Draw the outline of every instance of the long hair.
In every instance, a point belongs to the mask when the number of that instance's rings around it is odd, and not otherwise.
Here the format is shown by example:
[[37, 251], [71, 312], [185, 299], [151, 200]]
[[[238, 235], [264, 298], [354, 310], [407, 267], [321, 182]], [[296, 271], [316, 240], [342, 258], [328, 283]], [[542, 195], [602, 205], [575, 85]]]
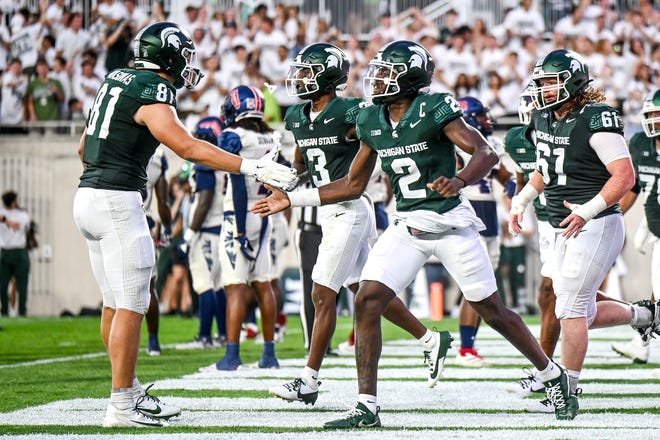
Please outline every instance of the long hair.
[[274, 131], [266, 122], [261, 119], [251, 117], [253, 118], [246, 118], [236, 121], [235, 125], [244, 129], [256, 132], [263, 134], [266, 133], [270, 133]]
[[597, 102], [603, 102], [607, 99], [602, 89], [600, 88], [596, 88], [592, 86], [588, 86], [584, 91], [573, 99], [567, 109], [566, 114], [574, 113], [579, 110], [586, 105], [590, 103]]

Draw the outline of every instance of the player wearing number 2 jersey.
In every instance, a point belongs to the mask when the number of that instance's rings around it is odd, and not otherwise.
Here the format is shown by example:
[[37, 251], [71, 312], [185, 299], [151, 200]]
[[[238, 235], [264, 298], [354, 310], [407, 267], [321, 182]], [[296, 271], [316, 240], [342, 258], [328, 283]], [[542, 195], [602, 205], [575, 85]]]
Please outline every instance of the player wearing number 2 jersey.
[[[286, 81], [288, 93], [311, 101], [291, 107], [285, 117], [285, 127], [293, 133], [297, 146], [294, 166], [300, 171], [307, 170], [313, 187], [317, 188], [342, 178], [348, 174], [350, 165], [360, 146], [356, 135], [355, 122], [363, 103], [361, 99], [336, 97], [336, 89], [344, 89], [350, 64], [343, 51], [328, 43], [314, 43], [301, 50], [293, 62]], [[357, 283], [370, 250], [369, 239], [375, 237], [375, 218], [372, 204], [365, 194], [358, 198], [324, 206], [318, 208], [318, 220], [322, 229], [322, 239], [318, 251], [318, 257], [312, 272], [313, 286], [312, 294], [315, 310], [315, 316], [308, 360], [299, 378], [280, 386], [270, 388], [268, 392], [280, 398], [314, 404], [318, 396], [320, 367], [336, 326], [336, 296], [344, 283], [357, 292]], [[386, 317], [407, 330], [417, 338], [429, 354], [426, 358], [432, 372], [428, 385], [434, 386], [440, 376], [436, 366], [438, 356], [448, 348], [450, 336], [447, 332], [435, 333], [423, 326], [405, 307], [398, 298], [386, 313]]]
[[[438, 257], [459, 285], [467, 300], [489, 325], [501, 333], [525, 354], [549, 383], [567, 384], [564, 372], [547, 358], [519, 316], [505, 308], [497, 291], [494, 274], [486, 252], [479, 243], [478, 232], [483, 226], [467, 201], [458, 195], [459, 189], [482, 178], [497, 163], [497, 156], [480, 133], [465, 123], [459, 103], [450, 94], [427, 94], [434, 68], [432, 57], [421, 45], [409, 41], [395, 41], [383, 47], [369, 64], [364, 89], [376, 105], [362, 108], [357, 120], [357, 134], [362, 143], [347, 176], [322, 187], [288, 195], [279, 191], [255, 205], [255, 211], [265, 215], [299, 204], [327, 204], [359, 198], [367, 184], [378, 157], [391, 182], [397, 209], [393, 222], [374, 245], [363, 270], [355, 304], [356, 338], [359, 395], [356, 407], [339, 419], [326, 423], [324, 428], [339, 429], [380, 426], [376, 396], [378, 362], [382, 346], [380, 318], [397, 293], [406, 287], [431, 255]], [[463, 170], [456, 176], [455, 146], [473, 155]]]
[[524, 207], [541, 193], [545, 194], [550, 225], [556, 228], [555, 269], [552, 276], [556, 297], [555, 314], [560, 320], [562, 336], [562, 359], [569, 375], [570, 395], [561, 401], [551, 399], [558, 419], [572, 420], [578, 412], [577, 387], [588, 344], [588, 329], [629, 323], [649, 334], [658, 327], [657, 305], [644, 307], [607, 300], [596, 302], [597, 289], [613, 264], [623, 245], [624, 229], [619, 200], [634, 186], [634, 172], [618, 113], [615, 109], [600, 103], [606, 99], [600, 91], [590, 87], [588, 68], [580, 54], [565, 50], [556, 50], [538, 60], [532, 75], [534, 87], [532, 95], [536, 106], [530, 124], [537, 151], [537, 165], [527, 184], [512, 201], [510, 228], [519, 234]]
[[194, 45], [188, 33], [173, 22], [159, 22], [148, 26], [138, 33], [134, 41], [135, 69], [119, 69], [108, 74], [97, 95], [80, 142], [79, 153], [84, 169], [74, 201], [73, 211], [76, 225], [87, 240], [92, 268], [103, 297], [101, 334], [110, 358], [112, 373], [112, 391], [103, 426], [164, 426], [163, 420], [178, 414], [181, 410], [164, 404], [143, 391], [136, 377], [136, 363], [139, 347], [141, 322], [149, 304], [149, 284], [154, 263], [154, 248], [142, 205], [141, 190], [145, 188], [148, 162], [159, 144], [163, 143], [183, 158], [217, 169], [256, 176], [269, 183], [289, 188], [297, 179], [294, 171], [273, 162], [269, 159], [250, 160], [225, 152], [206, 142], [193, 138], [177, 117], [175, 93], [179, 87], [195, 88], [201, 76], [199, 69], [192, 67], [195, 53]]

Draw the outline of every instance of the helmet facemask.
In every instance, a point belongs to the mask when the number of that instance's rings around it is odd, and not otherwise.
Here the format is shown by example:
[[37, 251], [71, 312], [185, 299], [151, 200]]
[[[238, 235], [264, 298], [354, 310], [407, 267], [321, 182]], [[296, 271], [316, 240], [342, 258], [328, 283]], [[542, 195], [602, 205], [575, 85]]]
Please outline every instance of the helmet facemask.
[[[566, 87], [566, 82], [570, 76], [570, 72], [566, 70], [555, 73], [541, 73], [533, 74], [533, 80], [534, 88], [532, 93], [532, 97], [535, 107], [540, 110], [545, 109], [553, 109], [559, 107], [559, 105], [571, 99], [571, 95]], [[545, 93], [555, 92], [554, 97], [546, 100]], [[554, 80], [552, 84], [542, 85], [543, 80]]]
[[535, 103], [533, 97], [534, 90], [532, 84], [525, 89], [521, 95], [518, 110], [519, 123], [526, 125], [529, 125], [531, 118], [531, 114], [535, 107]]
[[181, 50], [181, 54], [186, 63], [185, 67], [181, 71], [180, 75], [183, 81], [182, 85], [188, 89], [194, 89], [198, 84], [204, 75], [199, 68], [193, 67], [191, 66], [195, 63], [196, 57], [196, 50], [183, 47]]
[[402, 75], [406, 73], [408, 69], [406, 63], [392, 63], [380, 60], [372, 60], [369, 64], [368, 70], [363, 80], [363, 90], [365, 97], [370, 98], [376, 103], [388, 101], [382, 98], [390, 96], [396, 96], [401, 93], [401, 89], [399, 85], [398, 78]]
[[301, 63], [293, 62], [290, 67], [285, 80], [286, 91], [289, 97], [309, 97], [317, 93], [320, 89], [317, 79], [320, 74], [325, 71], [325, 66], [322, 64], [315, 64]]
[[642, 119], [641, 124], [647, 137], [653, 137], [660, 136], [660, 89], [651, 94], [644, 100], [641, 113], [642, 113]]

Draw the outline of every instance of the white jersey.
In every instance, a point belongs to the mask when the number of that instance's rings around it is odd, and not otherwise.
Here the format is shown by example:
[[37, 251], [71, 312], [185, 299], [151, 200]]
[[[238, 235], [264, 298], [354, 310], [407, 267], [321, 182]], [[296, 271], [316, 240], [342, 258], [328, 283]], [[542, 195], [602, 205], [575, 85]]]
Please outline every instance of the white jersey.
[[[226, 129], [223, 133], [234, 133], [240, 137], [240, 148], [236, 151], [230, 151], [244, 158], [253, 159], [258, 159], [262, 157], [277, 146], [274, 133], [266, 133], [262, 134], [238, 127]], [[262, 183], [252, 177], [244, 176], [245, 180], [248, 204], [247, 208], [250, 210], [256, 201], [263, 199], [266, 195], [266, 191]], [[225, 211], [229, 212], [234, 210], [234, 196], [231, 180], [227, 187], [227, 193], [225, 199]]]
[[194, 196], [198, 192], [204, 190], [209, 190], [214, 192], [213, 200], [205, 218], [201, 225], [202, 229], [216, 227], [222, 225], [224, 214], [224, 200], [227, 187], [227, 173], [197, 164], [193, 167], [189, 181], [191, 186], [193, 197], [191, 208], [191, 219], [194, 214], [199, 204], [199, 197]]
[[[497, 163], [488, 174], [478, 181], [461, 189], [460, 193], [471, 201], [496, 201], [493, 189], [493, 180], [499, 169], [502, 166], [501, 159]], [[500, 158], [504, 153], [504, 146], [502, 141], [498, 138], [489, 135], [488, 141]], [[461, 168], [467, 165], [470, 160], [471, 155], [458, 148], [456, 148], [460, 166]]]
[[153, 201], [155, 197], [154, 188], [161, 175], [165, 174], [168, 168], [168, 163], [162, 146], [158, 146], [147, 167], [147, 176], [146, 191], [143, 195], [143, 204], [145, 213], [156, 221], [160, 221], [157, 206]]

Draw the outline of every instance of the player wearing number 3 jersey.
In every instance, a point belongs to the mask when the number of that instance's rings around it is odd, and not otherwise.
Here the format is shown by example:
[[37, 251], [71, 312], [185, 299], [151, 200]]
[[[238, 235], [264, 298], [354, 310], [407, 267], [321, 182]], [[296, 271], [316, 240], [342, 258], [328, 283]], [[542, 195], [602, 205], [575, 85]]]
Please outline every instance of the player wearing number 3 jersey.
[[[497, 155], [479, 132], [464, 121], [459, 103], [450, 94], [427, 94], [435, 66], [431, 55], [419, 44], [408, 41], [395, 41], [383, 47], [369, 64], [364, 89], [375, 105], [362, 108], [357, 119], [357, 135], [362, 143], [346, 177], [292, 197], [278, 190], [255, 206], [255, 211], [265, 215], [285, 209], [291, 204], [328, 204], [359, 198], [367, 185], [378, 156], [391, 182], [397, 209], [393, 222], [379, 238], [370, 253], [361, 275], [360, 287], [355, 299], [356, 345], [359, 395], [356, 407], [339, 419], [325, 423], [324, 428], [337, 429], [380, 426], [376, 396], [378, 363], [382, 347], [380, 317], [399, 292], [409, 284], [431, 255], [438, 257], [458, 284], [465, 297], [486, 322], [510, 341], [533, 363], [549, 386], [567, 384], [564, 371], [549, 360], [519, 316], [505, 308], [497, 291], [494, 274], [487, 254], [479, 242], [479, 231], [483, 226], [468, 202], [457, 194], [460, 189], [482, 178], [498, 161]], [[457, 176], [455, 146], [473, 155], [471, 159]], [[556, 396], [565, 396], [560, 389]]]
[[194, 44], [187, 32], [174, 23], [160, 22], [149, 25], [137, 34], [134, 43], [135, 69], [119, 69], [108, 74], [97, 95], [81, 139], [78, 152], [84, 169], [74, 201], [73, 211], [76, 224], [87, 241], [92, 268], [103, 297], [101, 334], [110, 358], [112, 373], [112, 391], [103, 426], [164, 426], [162, 421], [149, 417], [168, 418], [180, 413], [143, 392], [135, 374], [142, 319], [149, 306], [149, 284], [154, 263], [154, 248], [142, 203], [141, 191], [146, 187], [148, 162], [159, 144], [163, 143], [183, 158], [212, 168], [255, 176], [265, 182], [287, 188], [294, 186], [297, 179], [295, 171], [266, 159], [250, 160], [225, 152], [204, 141], [196, 139], [187, 131], [176, 115], [176, 87], [194, 88], [201, 77], [200, 70], [192, 66], [195, 54]]
[[562, 334], [561, 355], [569, 376], [570, 397], [561, 402], [553, 401], [557, 418], [573, 419], [579, 410], [576, 391], [588, 344], [588, 329], [629, 323], [648, 334], [658, 327], [657, 305], [642, 307], [609, 300], [596, 302], [597, 289], [622, 249], [625, 228], [618, 201], [634, 186], [635, 176], [618, 111], [601, 103], [606, 98], [600, 91], [590, 87], [588, 68], [580, 54], [565, 50], [556, 50], [538, 60], [532, 75], [533, 88], [532, 95], [536, 108], [532, 114], [530, 127], [537, 151], [536, 169], [523, 189], [512, 200], [510, 227], [516, 234], [521, 231], [520, 223], [525, 205], [544, 192], [550, 224], [556, 229], [555, 261], [552, 279], [556, 297], [555, 314], [560, 321]]

